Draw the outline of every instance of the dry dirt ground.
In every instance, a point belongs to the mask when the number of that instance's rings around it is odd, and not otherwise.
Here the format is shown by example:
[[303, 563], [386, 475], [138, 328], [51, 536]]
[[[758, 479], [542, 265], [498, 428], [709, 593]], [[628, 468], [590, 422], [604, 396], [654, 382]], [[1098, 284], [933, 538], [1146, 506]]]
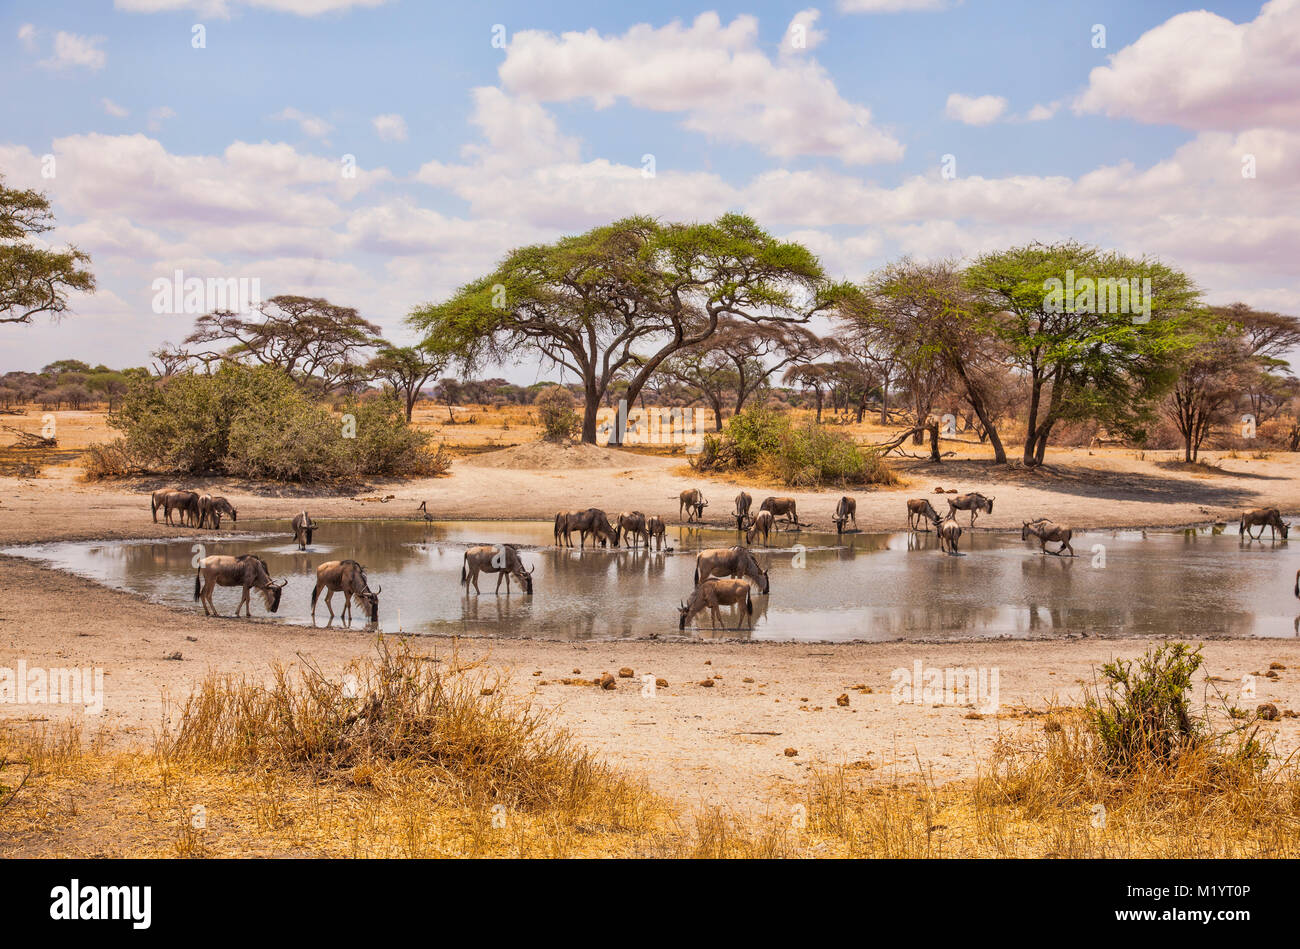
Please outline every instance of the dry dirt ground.
[[[573, 644], [524, 640], [459, 640], [428, 638], [416, 644], [421, 651], [485, 658], [511, 680], [509, 690], [548, 708], [587, 745], [648, 776], [655, 785], [686, 803], [720, 801], [732, 806], [764, 807], [800, 786], [812, 762], [867, 763], [873, 775], [915, 777], [921, 769], [938, 781], [973, 775], [1002, 733], [1029, 726], [1050, 703], [1075, 704], [1101, 662], [1146, 649], [1145, 641], [1098, 641], [819, 645], [648, 641]], [[15, 558], [2, 557], [4, 595], [0, 597], [0, 666], [101, 666], [106, 672], [106, 709], [90, 726], [105, 725], [123, 738], [147, 738], [162, 718], [165, 698], [180, 699], [209, 670], [263, 676], [272, 663], [311, 660], [329, 673], [372, 649], [371, 637], [359, 630], [306, 630], [257, 620], [207, 619], [193, 610], [168, 608]], [[1042, 514], [1077, 527], [1172, 525], [1236, 518], [1240, 509], [1267, 504], [1291, 514], [1300, 511], [1300, 464], [1288, 454], [1215, 458], [1218, 467], [1186, 468], [1162, 456], [1119, 449], [1055, 451], [1046, 471], [995, 469], [973, 449], [957, 445], [963, 456], [938, 466], [904, 462], [905, 487], [856, 493], [860, 528], [898, 530], [905, 524], [904, 499], [941, 487], [996, 495], [995, 513], [980, 519], [979, 529], [1018, 529], [1023, 518]], [[676, 519], [678, 492], [698, 485], [712, 502], [706, 519], [722, 525], [738, 484], [694, 475], [680, 457], [603, 450], [562, 460], [533, 445], [505, 455], [459, 459], [447, 477], [423, 481], [376, 483], [345, 496], [215, 481], [191, 484], [229, 497], [243, 516], [288, 516], [306, 506], [315, 518], [413, 517], [421, 500], [437, 518], [533, 518], [549, 520], [557, 510], [593, 505], [612, 511], [635, 509]], [[191, 531], [152, 524], [147, 494], [163, 482], [83, 484], [78, 467], [65, 463], [31, 479], [0, 478], [0, 546], [55, 540], [166, 537]], [[1222, 641], [1206, 644], [1206, 670], [1234, 702], [1240, 677], [1282, 664], [1276, 678], [1261, 679], [1257, 701], [1300, 710], [1300, 644], [1284, 641]], [[1002, 711], [978, 717], [969, 708], [892, 702], [890, 672], [919, 661], [926, 667], [983, 667], [998, 670]], [[594, 676], [623, 667], [665, 678], [670, 687], [643, 698], [638, 679], [621, 679], [614, 691], [558, 683], [558, 679]], [[748, 485], [751, 494], [792, 494], [804, 521], [826, 526], [840, 491], [795, 491]], [[1285, 752], [1300, 747], [1299, 720], [1288, 718], [1264, 725]], [[32, 706], [0, 706], [2, 718], [52, 722], [66, 710]]]

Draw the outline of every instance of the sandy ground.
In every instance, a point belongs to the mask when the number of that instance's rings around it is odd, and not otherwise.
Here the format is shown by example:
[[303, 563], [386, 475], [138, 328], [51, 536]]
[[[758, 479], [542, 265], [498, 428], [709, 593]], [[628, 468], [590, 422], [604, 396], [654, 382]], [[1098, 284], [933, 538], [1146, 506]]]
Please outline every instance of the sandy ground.
[[[451, 640], [427, 636], [416, 644], [421, 651], [483, 658], [511, 679], [511, 692], [553, 709], [558, 721], [611, 760], [645, 772], [658, 786], [687, 802], [714, 801], [758, 807], [796, 789], [814, 762], [869, 764], [881, 777], [915, 778], [920, 768], [939, 781], [972, 775], [1002, 733], [1037, 726], [1033, 713], [1053, 703], [1076, 704], [1099, 663], [1145, 649], [1143, 640], [835, 645], [644, 641], [576, 644], [522, 640]], [[374, 648], [370, 636], [361, 630], [308, 630], [256, 620], [207, 619], [193, 611], [162, 606], [12, 557], [3, 557], [5, 595], [0, 598], [0, 666], [101, 666], [106, 672], [106, 710], [89, 724], [106, 724], [124, 739], [149, 736], [163, 715], [164, 696], [180, 698], [209, 670], [263, 675], [272, 662], [298, 663], [302, 654], [330, 673]], [[1235, 518], [1242, 508], [1266, 504], [1300, 512], [1300, 465], [1289, 455], [1220, 459], [1221, 469], [1189, 469], [1127, 450], [1061, 452], [1050, 470], [1028, 474], [971, 460], [911, 467], [904, 488], [855, 492], [861, 529], [899, 529], [905, 524], [904, 499], [941, 487], [996, 495], [995, 514], [980, 518], [979, 529], [1018, 529], [1023, 518], [1043, 514], [1076, 527], [1173, 525]], [[288, 516], [306, 506], [316, 518], [411, 517], [422, 500], [436, 518], [551, 518], [556, 510], [592, 505], [677, 516], [677, 493], [698, 485], [712, 502], [705, 519], [722, 525], [738, 485], [690, 475], [682, 459], [614, 453], [615, 468], [516, 469], [504, 458], [493, 465], [457, 463], [448, 477], [419, 482], [377, 483], [351, 497], [321, 497], [290, 487], [269, 491], [226, 481], [192, 484], [230, 497], [242, 516]], [[98, 485], [81, 483], [77, 468], [63, 465], [32, 479], [0, 478], [0, 546], [53, 540], [177, 536], [193, 531], [152, 524], [147, 495], [162, 482]], [[1206, 644], [1206, 669], [1234, 702], [1300, 709], [1300, 644], [1290, 641], [1222, 641]], [[926, 668], [975, 667], [998, 671], [1001, 712], [977, 718], [967, 706], [895, 703], [890, 672], [919, 662]], [[802, 521], [826, 526], [839, 493], [749, 488], [758, 499], [770, 493], [796, 496]], [[71, 712], [57, 707], [0, 705], [0, 718], [49, 722]], [[558, 683], [561, 678], [592, 677], [624, 667], [636, 672], [612, 691]], [[1300, 747], [1300, 720], [1286, 718], [1265, 726], [1285, 751]], [[1238, 698], [1241, 676], [1267, 672], [1271, 662], [1288, 667], [1258, 682], [1256, 700]], [[642, 696], [639, 677], [647, 672], [670, 682], [652, 697]]]

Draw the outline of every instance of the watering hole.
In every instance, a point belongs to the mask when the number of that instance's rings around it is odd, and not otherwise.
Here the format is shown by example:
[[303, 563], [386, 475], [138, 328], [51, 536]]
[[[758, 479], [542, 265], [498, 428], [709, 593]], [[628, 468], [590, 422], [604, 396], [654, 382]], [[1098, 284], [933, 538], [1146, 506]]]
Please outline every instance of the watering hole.
[[[1036, 541], [1021, 542], [1019, 533], [965, 532], [958, 558], [939, 553], [935, 534], [774, 532], [768, 546], [754, 546], [759, 562], [770, 571], [771, 595], [754, 597], [753, 631], [734, 629], [739, 617], [724, 607], [722, 635], [793, 641], [1059, 637], [1084, 633], [1103, 636], [1286, 637], [1297, 635], [1300, 607], [1292, 592], [1298, 560], [1283, 541], [1242, 542], [1234, 527], [1074, 533], [1075, 559], [1041, 555]], [[207, 554], [257, 553], [267, 561], [274, 578], [289, 578], [277, 619], [287, 624], [312, 625], [310, 601], [316, 566], [328, 560], [355, 558], [366, 567], [372, 590], [381, 586], [379, 629], [395, 632], [586, 639], [677, 636], [678, 603], [691, 594], [696, 550], [737, 543], [734, 530], [669, 527], [671, 553], [631, 549], [556, 549], [550, 523], [496, 521], [322, 520], [310, 550], [298, 552], [286, 520], [240, 523], [253, 533], [230, 537], [199, 534], [175, 540], [56, 543], [4, 550], [173, 606], [202, 611], [193, 599], [195, 543]], [[494, 593], [496, 574], [481, 574], [481, 595], [467, 595], [459, 580], [464, 550], [472, 544], [518, 543], [525, 564], [534, 568], [535, 595]], [[223, 616], [232, 614], [241, 594], [237, 588], [217, 588], [214, 602]], [[714, 636], [706, 610], [686, 635]], [[259, 596], [252, 596], [254, 616], [267, 616]], [[322, 598], [315, 621], [323, 626], [329, 617]], [[364, 628], [364, 613], [358, 608], [354, 628]], [[1095, 546], [1104, 546], [1104, 567]]]

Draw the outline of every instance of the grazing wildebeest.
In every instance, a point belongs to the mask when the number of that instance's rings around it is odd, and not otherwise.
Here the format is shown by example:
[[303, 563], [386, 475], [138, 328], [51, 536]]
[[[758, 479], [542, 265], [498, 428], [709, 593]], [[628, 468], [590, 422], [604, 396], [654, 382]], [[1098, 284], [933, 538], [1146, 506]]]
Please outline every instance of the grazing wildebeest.
[[753, 606], [750, 583], [744, 579], [709, 579], [697, 585], [691, 596], [689, 604], [683, 602], [679, 609], [679, 629], [684, 630], [692, 619], [699, 613], [708, 608], [711, 614], [712, 628], [716, 629], [722, 620], [719, 605], [744, 605], [743, 615], [738, 621], [737, 630], [748, 617], [752, 629]]
[[218, 615], [212, 597], [214, 586], [234, 587], [240, 585], [243, 589], [242, 596], [235, 613], [236, 618], [242, 607], [251, 618], [250, 590], [256, 588], [263, 597], [266, 608], [272, 613], [277, 613], [283, 587], [287, 584], [287, 579], [277, 583], [271, 580], [266, 563], [255, 554], [246, 554], [238, 556], [214, 555], [203, 558], [199, 563], [196, 573], [194, 599], [203, 603], [205, 615]]
[[613, 546], [618, 546], [619, 538], [603, 510], [592, 508], [582, 510], [556, 514], [555, 526], [556, 542], [558, 547], [562, 537], [565, 545], [571, 547], [571, 532], [577, 530], [580, 534], [580, 549], [585, 548], [585, 541], [588, 534], [594, 534], [601, 544], [607, 543]]
[[619, 515], [615, 524], [615, 534], [618, 541], [623, 543], [624, 532], [631, 538], [631, 542], [626, 546], [639, 546], [640, 540], [644, 539], [648, 547], [649, 537], [646, 525], [646, 518], [643, 513], [635, 511], [624, 512]]
[[745, 520], [749, 517], [749, 513], [752, 503], [752, 496], [746, 492], [742, 491], [735, 497], [735, 509], [734, 513], [737, 523], [737, 530], [745, 530]]
[[646, 524], [647, 546], [652, 538], [656, 544], [656, 549], [663, 549], [666, 530], [666, 525], [662, 518], [654, 514], [647, 519]]
[[322, 589], [326, 590], [325, 601], [332, 621], [335, 615], [332, 605], [332, 596], [337, 592], [344, 593], [344, 601], [339, 615], [346, 622], [352, 622], [352, 601], [364, 604], [369, 614], [368, 623], [378, 623], [378, 599], [382, 586], [378, 590], [370, 591], [364, 568], [356, 560], [349, 560], [323, 562], [317, 569], [317, 578], [311, 600], [313, 622], [318, 598]]
[[954, 555], [958, 555], [958, 541], [963, 531], [951, 513], [948, 517], [940, 522], [937, 518], [935, 522], [938, 533], [940, 544], [940, 551], [950, 553]]
[[741, 545], [727, 548], [715, 548], [702, 550], [697, 556], [697, 560], [694, 581], [697, 585], [713, 576], [747, 577], [758, 585], [760, 594], [768, 594], [770, 590], [768, 571], [761, 568], [752, 552]]
[[461, 577], [461, 583], [465, 585], [467, 593], [472, 582], [475, 594], [480, 594], [477, 580], [479, 572], [496, 572], [498, 576], [496, 591], [499, 595], [502, 577], [506, 579], [507, 593], [510, 594], [510, 579], [512, 575], [520, 581], [527, 595], [533, 595], [533, 584], [532, 575], [535, 568], [525, 569], [516, 547], [508, 543], [497, 546], [483, 545], [469, 548], [464, 555]]
[[760, 512], [750, 520], [750, 524], [746, 532], [746, 543], [752, 543], [755, 537], [761, 533], [764, 545], [768, 543], [770, 533], [774, 525], [774, 519], [771, 512], [765, 510]]
[[946, 499], [949, 506], [948, 517], [952, 518], [957, 510], [965, 510], [971, 512], [970, 525], [972, 528], [979, 512], [984, 511], [991, 514], [995, 497], [987, 497], [977, 492], [973, 492]]
[[[938, 523], [941, 519], [929, 500], [925, 498], [909, 499], [907, 503], [909, 530], [915, 531], [918, 524], [923, 525], [927, 522], [933, 522]], [[928, 532], [929, 526], [921, 526], [922, 530]]]
[[842, 534], [846, 524], [851, 518], [855, 530], [857, 529], [856, 518], [856, 499], [844, 495], [838, 502], [833, 520], [837, 528], [837, 534]]
[[[1282, 519], [1278, 508], [1260, 508], [1248, 511], [1242, 514], [1239, 524], [1241, 534], [1253, 540], [1262, 538], [1262, 533], [1265, 526], [1271, 529], [1271, 539], [1276, 539], [1277, 533], [1281, 533], [1283, 539], [1287, 539], [1289, 532], [1289, 526]], [[1261, 527], [1258, 536], [1251, 533], [1251, 527]]]
[[687, 514], [687, 522], [702, 520], [702, 512], [709, 502], [703, 498], [702, 492], [698, 489], [689, 489], [681, 492], [679, 496], [679, 520], [684, 509]]
[[188, 517], [191, 526], [197, 526], [199, 522], [199, 496], [197, 492], [186, 490], [167, 490], [161, 500], [164, 511], [164, 522], [172, 526], [172, 515], [173, 509], [179, 511], [181, 518], [181, 526], [185, 526]]
[[784, 515], [789, 523], [798, 526], [796, 502], [793, 498], [785, 497], [767, 497], [760, 506], [760, 510], [771, 512], [774, 517]]
[[292, 523], [293, 537], [299, 546], [299, 550], [306, 550], [307, 546], [311, 544], [313, 535], [316, 525], [311, 519], [308, 513], [304, 510], [293, 518]]
[[226, 498], [222, 496], [215, 497], [206, 494], [199, 497], [199, 527], [207, 526], [209, 522], [214, 529], [220, 529], [222, 514], [228, 514], [237, 524], [237, 512]]
[[[1030, 535], [1039, 538], [1042, 552], [1061, 556], [1065, 550], [1069, 548], [1071, 557], [1075, 555], [1071, 545], [1072, 531], [1069, 527], [1057, 524], [1046, 518], [1038, 518], [1032, 521], [1023, 522], [1022, 533], [1022, 540], [1027, 540]], [[1046, 551], [1046, 545], [1047, 541], [1058, 542], [1060, 546], [1057, 551]]]

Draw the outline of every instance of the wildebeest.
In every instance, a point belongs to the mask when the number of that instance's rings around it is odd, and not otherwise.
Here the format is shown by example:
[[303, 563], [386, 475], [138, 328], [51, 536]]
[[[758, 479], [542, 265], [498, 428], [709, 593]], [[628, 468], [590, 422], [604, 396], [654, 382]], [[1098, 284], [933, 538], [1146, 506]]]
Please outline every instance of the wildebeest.
[[251, 618], [250, 590], [256, 588], [263, 597], [266, 608], [272, 613], [277, 613], [283, 587], [287, 584], [287, 579], [278, 583], [272, 582], [266, 563], [255, 554], [246, 554], [238, 556], [214, 555], [203, 558], [198, 565], [195, 582], [194, 599], [203, 603], [205, 615], [218, 615], [212, 597], [214, 586], [232, 587], [240, 585], [243, 589], [241, 600], [235, 611], [236, 618], [242, 607]]
[[157, 523], [157, 510], [164, 507], [164, 502], [167, 495], [174, 492], [179, 493], [180, 489], [170, 488], [161, 488], [152, 492], [151, 497], [151, 514], [154, 523]]
[[[1072, 531], [1069, 527], [1057, 524], [1046, 518], [1038, 518], [1031, 521], [1023, 522], [1022, 533], [1022, 540], [1027, 540], [1030, 535], [1039, 538], [1042, 552], [1061, 556], [1066, 549], [1070, 550], [1070, 556], [1075, 556], [1071, 545]], [[1057, 551], [1046, 551], [1046, 545], [1048, 541], [1057, 542], [1061, 545]]]
[[[1277, 533], [1281, 533], [1283, 539], [1287, 539], [1289, 532], [1289, 526], [1282, 519], [1278, 508], [1260, 508], [1248, 511], [1242, 514], [1239, 523], [1239, 527], [1241, 534], [1253, 540], [1261, 538], [1264, 527], [1271, 528], [1271, 539], [1276, 539]], [[1251, 533], [1251, 527], [1261, 527], [1258, 536]]]
[[[172, 515], [173, 509], [179, 511], [181, 518], [181, 526], [185, 526], [188, 517], [191, 526], [197, 526], [199, 522], [199, 496], [197, 492], [186, 490], [168, 490], [163, 491], [160, 503], [164, 511], [164, 522], [172, 526]], [[158, 491], [153, 496], [157, 497]]]
[[746, 521], [752, 504], [752, 496], [743, 490], [735, 497], [735, 509], [734, 514], [737, 524], [737, 530], [744, 530]]
[[764, 545], [768, 543], [770, 533], [774, 525], [774, 518], [770, 511], [763, 510], [753, 517], [746, 532], [746, 543], [752, 543], [755, 537], [761, 533]]
[[768, 571], [761, 568], [754, 555], [748, 548], [741, 546], [734, 546], [727, 548], [714, 548], [702, 550], [697, 556], [694, 581], [697, 585], [713, 576], [747, 577], [759, 586], [759, 593], [768, 594], [770, 590]]
[[842, 534], [846, 523], [851, 519], [855, 530], [857, 529], [856, 518], [856, 499], [844, 495], [837, 504], [836, 510], [833, 519], [837, 529], [837, 534]]
[[237, 524], [237, 511], [225, 497], [205, 494], [199, 497], [199, 526], [204, 527], [210, 522], [214, 529], [220, 529], [222, 514], [228, 514]]
[[946, 499], [949, 506], [948, 517], [952, 518], [957, 510], [965, 510], [970, 512], [970, 525], [973, 526], [979, 512], [984, 511], [991, 514], [995, 497], [987, 497], [978, 492], [973, 492]]
[[749, 581], [742, 579], [709, 579], [697, 585], [691, 596], [689, 604], [683, 602], [679, 609], [679, 629], [684, 630], [692, 619], [699, 613], [708, 608], [711, 614], [712, 628], [716, 629], [721, 621], [720, 605], [744, 605], [743, 616], [738, 621], [737, 630], [748, 617], [752, 629], [753, 605]]
[[[907, 503], [909, 530], [915, 530], [918, 524], [924, 525], [929, 522], [939, 523], [941, 519], [929, 500], [925, 498], [909, 499]], [[929, 526], [921, 526], [922, 530], [928, 532]]]
[[311, 544], [313, 535], [316, 528], [308, 513], [304, 510], [293, 518], [292, 523], [293, 537], [299, 546], [299, 550], [306, 550], [307, 546]]
[[624, 512], [619, 515], [615, 524], [615, 534], [618, 541], [624, 543], [623, 538], [625, 533], [631, 538], [631, 542], [625, 545], [629, 546], [639, 546], [640, 540], [644, 539], [648, 547], [649, 537], [646, 526], [646, 518], [643, 513], [635, 511], [630, 512]]
[[760, 510], [771, 512], [774, 517], [784, 515], [787, 519], [787, 523], [798, 525], [796, 502], [793, 498], [785, 497], [768, 497], [760, 504]]
[[687, 522], [702, 520], [702, 511], [709, 503], [703, 496], [699, 489], [688, 489], [681, 492], [679, 496], [679, 521], [683, 510], [687, 513]]
[[651, 515], [646, 522], [647, 547], [651, 540], [654, 540], [656, 544], [656, 549], [663, 549], [666, 530], [666, 525], [662, 518], [656, 515]]
[[555, 519], [555, 531], [556, 545], [560, 547], [562, 539], [564, 545], [571, 547], [571, 532], [577, 530], [580, 534], [580, 549], [585, 547], [585, 541], [588, 534], [593, 534], [603, 543], [618, 546], [619, 539], [604, 510], [589, 508], [584, 510], [558, 513]]
[[480, 593], [477, 580], [479, 572], [494, 572], [498, 574], [496, 592], [499, 593], [502, 577], [506, 579], [507, 595], [510, 591], [510, 579], [512, 575], [520, 581], [527, 595], [533, 595], [533, 584], [532, 575], [535, 568], [525, 569], [516, 546], [509, 544], [503, 544], [498, 546], [486, 545], [471, 547], [465, 552], [460, 580], [468, 592], [469, 585], [473, 583], [475, 595]]
[[378, 623], [378, 599], [382, 586], [378, 590], [370, 591], [364, 568], [356, 560], [348, 560], [323, 562], [317, 569], [317, 577], [311, 600], [313, 622], [318, 598], [322, 588], [326, 591], [325, 601], [332, 621], [335, 615], [332, 605], [332, 596], [337, 592], [344, 593], [344, 601], [339, 615], [346, 622], [352, 622], [352, 601], [364, 604], [369, 614], [368, 623]]
[[958, 554], [958, 542], [963, 530], [950, 512], [948, 517], [941, 521], [935, 520], [940, 542], [940, 551], [950, 553], [954, 555]]

